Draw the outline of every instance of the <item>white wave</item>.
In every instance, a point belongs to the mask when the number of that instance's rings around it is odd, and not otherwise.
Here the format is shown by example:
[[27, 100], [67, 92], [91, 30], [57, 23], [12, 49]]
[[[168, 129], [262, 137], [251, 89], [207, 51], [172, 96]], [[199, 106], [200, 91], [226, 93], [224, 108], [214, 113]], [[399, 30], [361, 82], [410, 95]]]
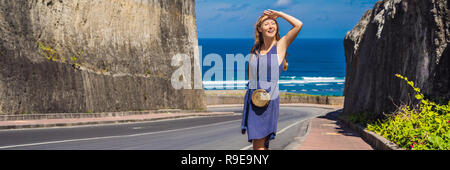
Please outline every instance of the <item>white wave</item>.
[[316, 84], [314, 85], [318, 86], [331, 85], [329, 84], [325, 84], [327, 83], [323, 84]]
[[296, 84], [285, 84], [282, 86], [286, 86], [291, 87], [296, 86]]
[[302, 77], [303, 80], [311, 82], [344, 82], [345, 80], [345, 78], [341, 77]]
[[280, 76], [281, 79], [292, 79], [292, 80], [296, 78], [296, 76]]
[[280, 80], [279, 83], [282, 84], [298, 84], [315, 83], [335, 83], [344, 82], [345, 80], [328, 79], [309, 79], [305, 80]]
[[[281, 79], [278, 83], [283, 85], [286, 86], [298, 85], [302, 86], [303, 84], [312, 83], [318, 83], [317, 86], [326, 85], [331, 85], [326, 83], [335, 83], [342, 84], [346, 81], [344, 79], [335, 77], [300, 77], [303, 78], [298, 80], [294, 79], [290, 80]], [[203, 85], [206, 87], [224, 86], [243, 87], [248, 83], [248, 80], [234, 80], [230, 81], [203, 81]], [[281, 76], [284, 77], [288, 77], [286, 76]], [[295, 76], [291, 76], [294, 77], [295, 79]]]

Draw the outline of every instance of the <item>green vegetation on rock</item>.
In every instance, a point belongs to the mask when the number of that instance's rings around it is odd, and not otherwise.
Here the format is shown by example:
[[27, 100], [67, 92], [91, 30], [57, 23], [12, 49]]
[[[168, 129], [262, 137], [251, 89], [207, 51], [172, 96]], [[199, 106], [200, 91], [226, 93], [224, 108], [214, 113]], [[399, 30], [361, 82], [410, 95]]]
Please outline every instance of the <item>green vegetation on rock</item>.
[[424, 98], [424, 97], [419, 88], [414, 87], [414, 82], [408, 80], [408, 79], [396, 73], [396, 76], [404, 80], [413, 88], [416, 93], [415, 98], [420, 101], [417, 105], [411, 106], [405, 104], [398, 107], [396, 111], [391, 114], [385, 115], [387, 117], [383, 119], [376, 118], [365, 112], [351, 114], [343, 116], [344, 119], [366, 126], [368, 130], [372, 131], [395, 143], [401, 147], [406, 149], [417, 150], [450, 150], [450, 100], [447, 105], [441, 105]]

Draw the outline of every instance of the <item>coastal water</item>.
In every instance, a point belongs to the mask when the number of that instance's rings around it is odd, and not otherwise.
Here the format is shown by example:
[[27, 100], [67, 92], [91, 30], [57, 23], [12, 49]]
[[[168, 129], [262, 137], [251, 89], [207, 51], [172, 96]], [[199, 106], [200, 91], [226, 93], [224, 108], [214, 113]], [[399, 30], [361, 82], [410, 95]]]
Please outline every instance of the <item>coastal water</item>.
[[[345, 59], [343, 43], [343, 39], [296, 39], [287, 50], [289, 55], [288, 58], [289, 66], [287, 71], [282, 72], [279, 83], [279, 87], [280, 91], [318, 95], [343, 96], [345, 77]], [[216, 63], [212, 62], [211, 66], [202, 65], [202, 76], [209, 70], [214, 67], [214, 64], [223, 64], [223, 80], [217, 80], [215, 75], [209, 80], [203, 79], [204, 88], [208, 90], [222, 89], [246, 89], [247, 78], [238, 78], [237, 72], [242, 72], [246, 73], [246, 67], [242, 68], [237, 67], [237, 64], [233, 65], [226, 65], [226, 54], [241, 54], [245, 56], [249, 54], [254, 40], [252, 39], [199, 39], [199, 44], [202, 50], [202, 61], [209, 54], [216, 53], [222, 58], [222, 63]], [[227, 80], [226, 74], [234, 73], [234, 80]]]

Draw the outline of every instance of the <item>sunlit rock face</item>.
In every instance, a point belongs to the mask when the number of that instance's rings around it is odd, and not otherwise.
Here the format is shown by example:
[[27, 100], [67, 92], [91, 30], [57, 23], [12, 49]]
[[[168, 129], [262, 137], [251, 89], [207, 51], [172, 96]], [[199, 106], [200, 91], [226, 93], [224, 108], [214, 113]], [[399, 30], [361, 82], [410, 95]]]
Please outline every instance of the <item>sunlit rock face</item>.
[[[193, 90], [189, 89], [176, 90], [172, 87], [171, 80], [172, 73], [179, 68], [171, 64], [173, 55], [186, 54], [193, 62], [197, 43], [197, 33], [194, 0], [32, 0], [0, 0], [0, 113], [16, 114], [29, 113], [87, 112], [122, 111], [158, 109], [181, 109], [196, 110], [205, 108], [204, 93], [202, 89]], [[192, 70], [199, 65], [191, 64]]]
[[398, 73], [414, 81], [416, 86], [420, 88], [427, 97], [446, 102], [449, 98], [450, 62], [448, 49], [449, 45], [449, 5], [447, 0], [384, 0], [376, 3], [373, 9], [366, 12], [358, 23], [345, 37], [344, 42], [347, 68], [346, 75], [344, 113], [367, 112], [378, 114], [395, 110], [395, 105], [418, 102], [414, 99], [415, 92], [404, 81], [394, 76]]

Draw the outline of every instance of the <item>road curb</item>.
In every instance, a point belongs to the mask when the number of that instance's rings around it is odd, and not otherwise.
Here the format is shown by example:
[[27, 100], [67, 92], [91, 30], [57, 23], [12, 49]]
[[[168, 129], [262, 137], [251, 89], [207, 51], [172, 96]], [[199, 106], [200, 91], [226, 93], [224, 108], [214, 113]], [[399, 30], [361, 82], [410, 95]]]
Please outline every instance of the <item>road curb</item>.
[[205, 110], [192, 110], [170, 109], [159, 109], [161, 110], [157, 110], [135, 111], [130, 111], [110, 112], [88, 113], [54, 113], [36, 114], [32, 114], [4, 115], [0, 115], [0, 121], [6, 121], [27, 120], [31, 120], [52, 119], [56, 119], [79, 118], [90, 118], [113, 117], [127, 116], [136, 115], [140, 115], [160, 113], [194, 113], [205, 112]]
[[142, 119], [130, 119], [116, 120], [92, 121], [63, 123], [56, 123], [40, 124], [36, 124], [14, 125], [8, 125], [0, 126], [0, 130], [24, 129], [35, 128], [42, 128], [61, 127], [81, 126], [86, 125], [104, 125], [108, 124], [127, 123], [153, 121], [171, 119], [185, 118], [194, 117], [204, 117], [221, 116], [234, 115], [234, 113], [230, 112], [231, 113], [225, 112], [222, 114], [193, 114], [181, 115], [173, 116], [161, 117]]
[[352, 129], [360, 135], [363, 139], [365, 141], [373, 147], [374, 149], [379, 150], [405, 150], [394, 143], [377, 134], [373, 132], [368, 130], [359, 124], [355, 124], [351, 122], [340, 117], [338, 117], [338, 121], [345, 125], [346, 126]]

